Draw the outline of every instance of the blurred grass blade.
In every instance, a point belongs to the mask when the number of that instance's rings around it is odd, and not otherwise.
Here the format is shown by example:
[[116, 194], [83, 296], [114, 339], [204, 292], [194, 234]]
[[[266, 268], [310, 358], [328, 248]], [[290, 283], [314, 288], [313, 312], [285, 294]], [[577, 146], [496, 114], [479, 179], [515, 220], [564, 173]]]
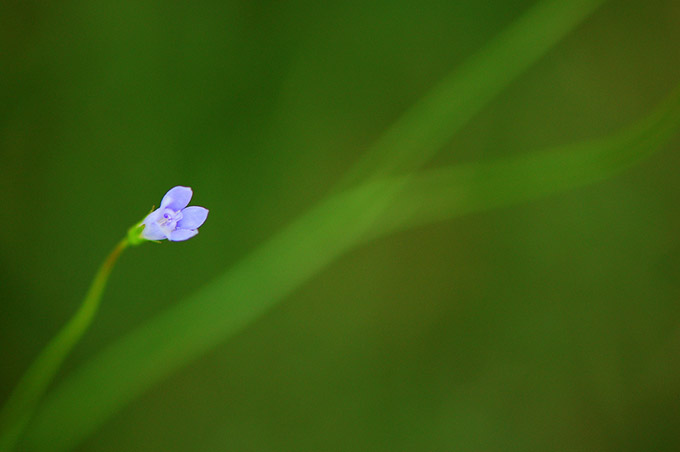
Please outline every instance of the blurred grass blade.
[[680, 126], [680, 96], [676, 92], [668, 102], [646, 120], [613, 138], [511, 159], [426, 172], [409, 177], [394, 177], [378, 180], [332, 197], [286, 228], [221, 277], [182, 302], [155, 317], [101, 352], [70, 375], [47, 397], [25, 439], [26, 450], [57, 451], [70, 450], [114, 414], [158, 381], [240, 331], [338, 257], [365, 241], [395, 230], [544, 196], [602, 179], [630, 165], [638, 159], [660, 148]]
[[470, 119], [487, 105], [504, 89], [591, 14], [605, 0], [549, 0], [539, 2], [527, 11], [508, 28], [496, 36], [484, 47], [442, 81], [412, 107], [382, 135], [343, 180], [340, 185], [343, 189], [356, 183], [415, 170], [432, 158]]
[[542, 152], [531, 153], [487, 162], [479, 162], [420, 172], [408, 178], [395, 203], [391, 204], [375, 224], [368, 238], [384, 235], [390, 231], [395, 231], [476, 212], [505, 206], [540, 198], [596, 182], [611, 176], [629, 167], [659, 149], [675, 135], [680, 127], [680, 87], [656, 111], [637, 124], [611, 137], [566, 146]]

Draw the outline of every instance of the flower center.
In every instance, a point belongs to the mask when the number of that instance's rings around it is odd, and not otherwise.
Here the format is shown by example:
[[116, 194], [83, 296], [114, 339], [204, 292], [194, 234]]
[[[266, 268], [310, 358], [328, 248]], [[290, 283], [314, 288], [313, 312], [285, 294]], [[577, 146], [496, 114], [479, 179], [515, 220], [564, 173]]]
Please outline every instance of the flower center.
[[174, 211], [170, 209], [165, 209], [162, 215], [158, 218], [157, 222], [161, 228], [165, 229], [174, 230], [178, 221], [180, 221], [183, 217], [182, 211]]

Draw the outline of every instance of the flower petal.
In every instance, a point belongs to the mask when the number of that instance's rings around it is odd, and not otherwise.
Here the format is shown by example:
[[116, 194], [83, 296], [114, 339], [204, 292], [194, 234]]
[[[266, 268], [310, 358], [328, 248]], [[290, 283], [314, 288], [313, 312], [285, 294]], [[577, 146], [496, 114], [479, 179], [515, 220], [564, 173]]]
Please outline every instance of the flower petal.
[[167, 238], [165, 233], [160, 227], [156, 221], [159, 214], [160, 216], [160, 209], [159, 209], [149, 214], [144, 220], [143, 223], [145, 226], [141, 234], [142, 237], [148, 240], [161, 240]]
[[191, 199], [192, 195], [192, 191], [190, 187], [176, 186], [168, 191], [161, 201], [161, 209], [165, 208], [169, 208], [173, 210], [178, 211], [185, 208], [189, 203]]
[[199, 231], [195, 229], [176, 229], [170, 233], [169, 241], [182, 241], [187, 240], [192, 237], [198, 234]]
[[199, 206], [191, 206], [186, 208], [182, 212], [183, 218], [177, 222], [177, 228], [182, 229], [197, 229], [206, 221], [209, 210]]

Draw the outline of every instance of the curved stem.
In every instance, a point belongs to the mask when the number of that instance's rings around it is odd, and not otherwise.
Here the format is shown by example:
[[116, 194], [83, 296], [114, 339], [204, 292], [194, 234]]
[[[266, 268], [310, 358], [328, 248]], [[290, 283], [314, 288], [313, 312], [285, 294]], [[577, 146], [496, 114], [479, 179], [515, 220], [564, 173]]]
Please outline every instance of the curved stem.
[[31, 418], [37, 405], [67, 356], [83, 335], [91, 323], [98, 309], [102, 295], [112, 270], [118, 258], [124, 249], [130, 244], [126, 237], [118, 243], [100, 267], [80, 307], [69, 321], [45, 347], [25, 373], [9, 397], [0, 414], [0, 452], [9, 452], [15, 447], [26, 425]]

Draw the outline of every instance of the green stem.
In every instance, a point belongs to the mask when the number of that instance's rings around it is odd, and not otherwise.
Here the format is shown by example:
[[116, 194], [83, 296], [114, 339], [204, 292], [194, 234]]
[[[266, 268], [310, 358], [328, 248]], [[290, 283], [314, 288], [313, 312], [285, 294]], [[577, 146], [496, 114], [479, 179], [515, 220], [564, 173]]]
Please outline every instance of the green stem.
[[90, 325], [98, 309], [102, 295], [112, 270], [118, 258], [122, 252], [129, 244], [128, 237], [118, 243], [100, 267], [83, 301], [78, 310], [70, 320], [46, 346], [25, 373], [11, 394], [0, 414], [0, 452], [8, 452], [14, 449], [24, 429], [30, 420], [39, 402], [67, 356], [83, 335]]

